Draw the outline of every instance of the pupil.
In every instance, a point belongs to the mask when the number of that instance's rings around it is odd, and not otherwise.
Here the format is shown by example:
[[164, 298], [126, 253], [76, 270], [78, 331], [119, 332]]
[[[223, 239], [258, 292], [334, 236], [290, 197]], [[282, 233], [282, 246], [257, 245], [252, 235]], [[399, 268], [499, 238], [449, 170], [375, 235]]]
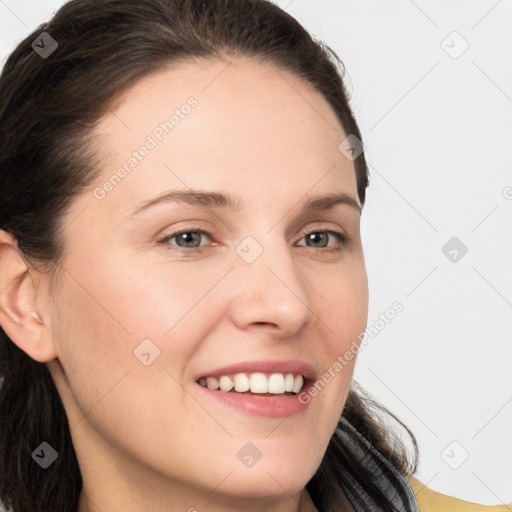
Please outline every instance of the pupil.
[[186, 244], [190, 243], [191, 240], [190, 239], [195, 237], [197, 242], [200, 235], [199, 234], [199, 233], [192, 232], [189, 232], [185, 233], [181, 233], [179, 238], [177, 239], [182, 241]]
[[[310, 241], [313, 238], [320, 237], [324, 237], [327, 235], [324, 233], [314, 233], [309, 235], [310, 237]], [[326, 245], [322, 244], [322, 247]]]

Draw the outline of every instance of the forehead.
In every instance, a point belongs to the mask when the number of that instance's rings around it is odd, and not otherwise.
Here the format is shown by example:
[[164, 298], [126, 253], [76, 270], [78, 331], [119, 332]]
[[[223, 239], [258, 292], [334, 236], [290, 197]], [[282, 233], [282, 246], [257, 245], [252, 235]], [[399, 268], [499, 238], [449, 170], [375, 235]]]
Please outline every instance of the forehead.
[[[320, 92], [288, 71], [274, 65], [245, 58], [236, 58], [231, 60], [200, 60], [180, 62], [145, 77], [119, 97], [112, 109], [95, 128], [100, 148], [108, 163], [102, 181], [121, 168], [125, 169], [122, 186], [108, 199], [112, 205], [128, 196], [133, 200], [161, 192], [166, 187], [216, 189], [239, 188], [241, 192], [268, 195], [270, 187], [273, 195], [287, 193], [298, 197], [321, 181], [322, 193], [340, 183], [345, 192], [356, 192], [354, 166], [337, 148], [346, 136], [334, 111]], [[144, 146], [150, 147], [142, 158], [133, 155]]]
[[[172, 136], [165, 139], [184, 143], [186, 138], [194, 144], [218, 143], [223, 137], [231, 137], [230, 149], [252, 146], [273, 141], [283, 144], [286, 140], [295, 147], [295, 154], [303, 147], [327, 145], [338, 142], [344, 131], [335, 113], [322, 94], [309, 83], [300, 79], [290, 72], [275, 65], [246, 58], [237, 57], [230, 61], [203, 59], [184, 61], [163, 68], [141, 79], [137, 84], [126, 91], [117, 99], [115, 105], [99, 124], [96, 131], [112, 142], [136, 145], [140, 142], [140, 135], [151, 134], [157, 126], [171, 122]], [[186, 105], [191, 97], [198, 103], [191, 113]]]

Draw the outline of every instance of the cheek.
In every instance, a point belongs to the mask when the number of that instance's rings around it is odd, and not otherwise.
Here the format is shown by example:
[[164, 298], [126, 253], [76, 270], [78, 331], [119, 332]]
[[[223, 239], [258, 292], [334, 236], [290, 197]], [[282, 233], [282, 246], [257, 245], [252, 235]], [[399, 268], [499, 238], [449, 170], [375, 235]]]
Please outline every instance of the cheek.
[[368, 309], [368, 293], [366, 272], [363, 264], [359, 264], [333, 278], [327, 292], [321, 295], [317, 311], [323, 326], [321, 338], [321, 349], [324, 353], [322, 372], [318, 380], [316, 399], [319, 407], [326, 416], [324, 424], [328, 433], [335, 428], [348, 394], [354, 371], [359, 347], [366, 328]]
[[368, 289], [366, 273], [363, 264], [331, 278], [325, 292], [318, 295], [317, 313], [324, 325], [325, 331], [325, 341], [329, 353], [334, 359], [348, 348], [355, 339], [360, 344], [359, 338], [366, 328], [368, 309]]
[[92, 279], [86, 280], [71, 269], [69, 274], [74, 276], [68, 279], [62, 287], [55, 305], [56, 310], [55, 319], [52, 323], [52, 334], [58, 350], [58, 357], [63, 368], [74, 396], [83, 414], [94, 406], [107, 389], [123, 375], [130, 367], [129, 353], [132, 339], [123, 318], [118, 315], [116, 300], [110, 300], [107, 288], [99, 283], [95, 285]]
[[147, 335], [151, 332], [159, 341], [170, 336], [192, 317], [198, 316], [197, 311], [203, 309], [199, 315], [205, 314], [203, 303], [212, 301], [219, 293], [215, 285], [226, 272], [226, 268], [218, 269], [215, 265], [197, 264], [190, 262], [165, 262], [161, 256], [157, 262], [145, 261], [138, 264], [139, 271], [129, 262], [118, 264], [108, 284], [110, 291], [108, 300], [114, 300], [117, 313], [131, 332]]
[[[171, 287], [160, 286], [150, 291], [142, 278], [138, 283], [134, 278], [129, 283], [115, 275], [103, 282], [96, 274], [89, 273], [85, 288], [85, 274], [78, 285], [78, 272], [74, 272], [75, 278], [63, 283], [59, 297], [55, 302], [56, 313], [52, 334], [58, 346], [59, 359], [64, 371], [71, 394], [65, 393], [71, 428], [77, 424], [79, 433], [90, 423], [112, 441], [129, 444], [136, 435], [146, 440], [166, 429], [168, 434], [171, 420], [185, 422], [186, 418], [180, 416], [182, 395], [179, 383], [186, 359], [190, 337], [168, 335], [163, 343], [161, 337], [163, 331], [168, 331], [184, 314], [169, 298]], [[168, 406], [162, 409], [162, 397], [167, 397]], [[179, 327], [187, 329], [187, 322], [185, 317]], [[149, 353], [149, 365], [143, 364], [148, 361], [144, 353]]]
[[69, 279], [62, 287], [63, 292], [59, 300], [59, 316], [63, 321], [59, 326], [59, 358], [67, 374], [74, 392], [85, 410], [91, 408], [104, 393], [128, 372], [131, 372], [122, 386], [130, 386], [130, 392], [119, 400], [126, 402], [143, 398], [148, 405], [156, 395], [153, 391], [171, 385], [166, 391], [172, 395], [176, 381], [182, 384], [190, 360], [225, 312], [221, 311], [222, 302], [213, 288], [219, 279], [214, 272], [203, 272], [158, 266], [146, 265], [139, 271], [131, 265], [113, 267], [103, 263], [103, 267], [95, 266], [93, 271], [79, 273], [77, 264], [71, 271], [76, 279]]

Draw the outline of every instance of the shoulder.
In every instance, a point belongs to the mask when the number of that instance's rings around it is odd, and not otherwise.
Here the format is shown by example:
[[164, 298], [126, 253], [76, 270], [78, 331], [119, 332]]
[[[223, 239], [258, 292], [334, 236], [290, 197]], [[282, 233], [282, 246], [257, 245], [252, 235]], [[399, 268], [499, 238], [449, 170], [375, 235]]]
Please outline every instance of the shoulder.
[[408, 477], [408, 482], [414, 492], [419, 508], [420, 512], [512, 512], [512, 506], [508, 505], [501, 505], [487, 506], [469, 502], [434, 491], [417, 479], [413, 477]]

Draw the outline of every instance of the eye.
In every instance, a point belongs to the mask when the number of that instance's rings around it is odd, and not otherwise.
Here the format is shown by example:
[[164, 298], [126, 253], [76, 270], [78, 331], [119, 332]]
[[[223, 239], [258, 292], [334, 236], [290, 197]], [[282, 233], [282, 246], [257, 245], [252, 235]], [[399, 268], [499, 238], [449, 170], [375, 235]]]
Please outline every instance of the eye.
[[[201, 240], [205, 236], [211, 240], [211, 234], [201, 229], [187, 228], [182, 230], [172, 233], [163, 237], [157, 241], [160, 244], [168, 246], [174, 246], [176, 250], [184, 252], [195, 251], [200, 252]], [[331, 246], [331, 250], [340, 250], [343, 245], [347, 242], [347, 236], [343, 233], [331, 230], [317, 230], [310, 231], [304, 235], [302, 239], [309, 241], [313, 245], [307, 244], [305, 245], [314, 249], [329, 249], [329, 241], [333, 239], [337, 242], [337, 246]], [[171, 242], [175, 239], [175, 243]]]
[[331, 230], [318, 230], [314, 231], [311, 231], [305, 234], [302, 238], [313, 242], [313, 246], [309, 245], [308, 247], [319, 248], [326, 248], [329, 242], [329, 238], [332, 237], [337, 241], [339, 246], [334, 248], [335, 250], [340, 248], [347, 240], [347, 236], [343, 233]]
[[199, 249], [200, 245], [201, 237], [206, 236], [211, 239], [210, 234], [203, 230], [199, 229], [193, 229], [189, 228], [171, 234], [164, 237], [156, 241], [161, 244], [175, 245], [168, 242], [175, 239], [178, 250]]

